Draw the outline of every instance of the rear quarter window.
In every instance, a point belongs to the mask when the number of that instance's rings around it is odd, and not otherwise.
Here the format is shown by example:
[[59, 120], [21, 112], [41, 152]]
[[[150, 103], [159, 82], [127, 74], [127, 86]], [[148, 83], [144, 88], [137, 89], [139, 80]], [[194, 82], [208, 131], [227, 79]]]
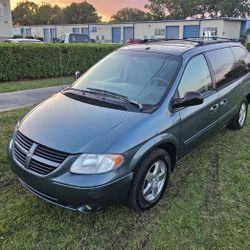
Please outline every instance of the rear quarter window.
[[238, 75], [235, 65], [236, 61], [235, 62], [235, 57], [231, 49], [232, 48], [224, 48], [226, 49], [221, 49], [208, 52], [206, 54], [212, 66], [215, 75], [216, 87], [219, 88], [225, 85], [229, 84], [235, 79], [239, 76]]
[[82, 34], [70, 34], [69, 41], [71, 43], [89, 43], [90, 39], [88, 35]]
[[235, 67], [237, 70], [238, 75], [239, 77], [243, 76], [249, 72], [250, 72], [250, 55], [247, 50], [241, 47], [232, 47], [232, 50], [234, 55], [236, 59], [236, 63]]

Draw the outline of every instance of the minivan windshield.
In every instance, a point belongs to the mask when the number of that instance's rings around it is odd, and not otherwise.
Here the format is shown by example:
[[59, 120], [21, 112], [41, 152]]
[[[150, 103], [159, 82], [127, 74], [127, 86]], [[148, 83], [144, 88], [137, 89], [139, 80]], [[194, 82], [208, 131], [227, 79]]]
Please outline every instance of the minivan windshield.
[[158, 104], [172, 82], [173, 81], [181, 62], [180, 57], [164, 54], [159, 54], [150, 52], [118, 51], [106, 57], [84, 74], [72, 87], [86, 91], [91, 89], [100, 90], [99, 93], [103, 93], [106, 91], [127, 97], [130, 100], [145, 105], [154, 105]]

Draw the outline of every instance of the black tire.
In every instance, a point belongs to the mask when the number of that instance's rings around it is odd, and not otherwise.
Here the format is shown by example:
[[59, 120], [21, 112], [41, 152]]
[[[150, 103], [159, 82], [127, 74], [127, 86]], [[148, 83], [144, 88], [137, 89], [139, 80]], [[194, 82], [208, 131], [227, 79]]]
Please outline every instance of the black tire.
[[[247, 100], [245, 99], [241, 104], [239, 108], [239, 111], [238, 112], [232, 120], [230, 124], [228, 126], [229, 129], [235, 130], [239, 130], [243, 128], [245, 124], [247, 118], [248, 110], [248, 104], [249, 104]], [[246, 115], [244, 120], [241, 124], [240, 119], [240, 115], [241, 107], [244, 105], [246, 105]]]
[[[156, 205], [160, 200], [165, 191], [166, 188], [170, 178], [171, 168], [171, 159], [168, 153], [160, 148], [156, 148], [149, 154], [147, 156], [142, 162], [135, 172], [129, 195], [129, 205], [134, 209], [140, 211], [144, 211], [149, 209]], [[159, 161], [163, 163], [164, 161], [166, 168], [164, 166], [164, 169], [166, 169], [166, 173], [165, 182], [160, 192], [154, 200], [150, 202], [145, 199], [143, 195], [143, 188], [145, 184], [145, 179], [148, 172], [156, 162], [160, 162]]]

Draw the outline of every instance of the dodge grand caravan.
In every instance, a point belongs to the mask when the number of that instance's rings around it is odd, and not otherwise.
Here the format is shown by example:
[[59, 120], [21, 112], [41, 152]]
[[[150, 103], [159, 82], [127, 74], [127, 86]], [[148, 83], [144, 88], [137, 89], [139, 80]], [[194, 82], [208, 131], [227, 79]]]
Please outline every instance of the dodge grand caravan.
[[79, 78], [74, 84], [40, 104], [18, 122], [8, 148], [12, 169], [24, 186], [30, 191], [44, 200], [63, 207], [83, 212], [94, 212], [110, 204], [125, 202], [137, 210], [146, 210], [158, 203], [166, 188], [177, 161], [193, 150], [195, 146], [222, 128], [241, 129], [245, 125], [250, 99], [250, 58], [246, 49], [238, 43], [224, 40], [208, 41], [201, 39], [168, 41], [145, 41], [141, 44], [128, 46], [119, 49], [106, 57]]

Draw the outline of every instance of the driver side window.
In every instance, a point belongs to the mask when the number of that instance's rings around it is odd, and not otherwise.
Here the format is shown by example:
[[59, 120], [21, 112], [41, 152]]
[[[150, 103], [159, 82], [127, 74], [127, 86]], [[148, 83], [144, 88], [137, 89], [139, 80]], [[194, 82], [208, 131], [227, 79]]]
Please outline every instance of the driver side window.
[[178, 89], [180, 99], [181, 98], [185, 97], [186, 92], [193, 91], [198, 92], [204, 95], [212, 90], [213, 90], [213, 86], [211, 77], [209, 69], [206, 61], [203, 55], [198, 55], [190, 60], [185, 70], [181, 80]]

